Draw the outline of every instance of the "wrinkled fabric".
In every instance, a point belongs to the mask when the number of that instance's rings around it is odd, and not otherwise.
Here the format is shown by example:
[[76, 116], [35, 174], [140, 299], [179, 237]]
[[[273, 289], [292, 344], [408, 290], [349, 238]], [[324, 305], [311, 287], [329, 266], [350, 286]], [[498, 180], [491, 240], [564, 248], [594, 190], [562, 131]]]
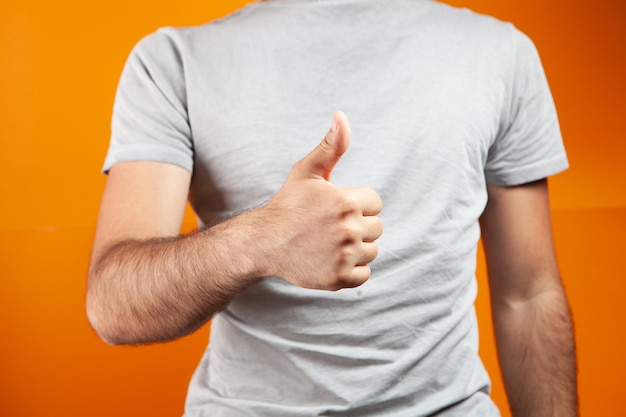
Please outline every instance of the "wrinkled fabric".
[[352, 124], [352, 144], [333, 172], [332, 181], [339, 186], [369, 186], [379, 193], [385, 206], [380, 216], [385, 227], [370, 280], [358, 288], [329, 292], [298, 288], [279, 278], [268, 277], [244, 292], [213, 320], [210, 342], [190, 383], [185, 417], [411, 416], [499, 416], [489, 396], [489, 379], [478, 355], [477, 324], [473, 305], [476, 293], [475, 270], [480, 216], [487, 202], [486, 184], [513, 185], [544, 178], [568, 167], [550, 91], [535, 47], [529, 39], [510, 24], [465, 10], [426, 0], [277, 0], [252, 4], [227, 17], [202, 26], [186, 28], [164, 28], [142, 39], [129, 56], [116, 95], [110, 148], [103, 170], [122, 160], [151, 160], [179, 165], [193, 173], [190, 201], [203, 225], [267, 202], [281, 186], [294, 163], [316, 146], [327, 131], [335, 110], [344, 110]]

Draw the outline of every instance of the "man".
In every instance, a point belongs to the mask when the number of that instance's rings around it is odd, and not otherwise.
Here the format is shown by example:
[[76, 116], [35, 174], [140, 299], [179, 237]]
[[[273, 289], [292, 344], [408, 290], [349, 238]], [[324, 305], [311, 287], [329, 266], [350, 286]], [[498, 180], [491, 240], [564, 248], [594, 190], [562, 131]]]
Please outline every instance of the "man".
[[[530, 40], [507, 23], [427, 0], [278, 0], [251, 4], [233, 15], [201, 27], [161, 30], [141, 41], [131, 54], [121, 79], [114, 109], [111, 145], [104, 169], [108, 172], [89, 275], [87, 309], [92, 326], [110, 344], [162, 342], [190, 333], [213, 317], [210, 344], [191, 382], [185, 416], [498, 416], [498, 411], [489, 398], [489, 380], [477, 354], [477, 329], [474, 311], [476, 247], [481, 228], [486, 250], [499, 357], [514, 416], [576, 416], [575, 360], [571, 320], [555, 260], [551, 236], [546, 178], [568, 167], [554, 107], [536, 50]], [[186, 199], [191, 202], [203, 227], [191, 234], [178, 236]], [[321, 127], [332, 118], [331, 128], [316, 148]]]

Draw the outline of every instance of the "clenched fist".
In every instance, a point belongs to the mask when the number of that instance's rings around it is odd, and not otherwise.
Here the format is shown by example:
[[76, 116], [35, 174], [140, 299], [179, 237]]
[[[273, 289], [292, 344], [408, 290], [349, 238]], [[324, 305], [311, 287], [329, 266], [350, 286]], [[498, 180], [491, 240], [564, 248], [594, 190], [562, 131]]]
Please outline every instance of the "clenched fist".
[[268, 231], [266, 268], [267, 276], [278, 276], [296, 285], [307, 288], [331, 290], [360, 286], [370, 277], [371, 271], [368, 264], [376, 258], [379, 250], [375, 241], [382, 233], [382, 224], [377, 215], [382, 210], [382, 202], [377, 192], [365, 187], [344, 188], [333, 185], [330, 181], [332, 170], [348, 148], [350, 140], [350, 126], [345, 114], [338, 112], [334, 115], [332, 127], [320, 144], [310, 153], [294, 165], [286, 181], [276, 195], [263, 209], [268, 223], [262, 226]]

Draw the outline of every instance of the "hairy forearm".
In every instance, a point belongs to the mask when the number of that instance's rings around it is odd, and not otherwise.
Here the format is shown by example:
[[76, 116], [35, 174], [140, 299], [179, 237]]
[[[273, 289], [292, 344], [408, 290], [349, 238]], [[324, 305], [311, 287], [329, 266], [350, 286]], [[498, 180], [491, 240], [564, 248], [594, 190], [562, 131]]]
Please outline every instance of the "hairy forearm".
[[[166, 168], [167, 164], [124, 163], [111, 172], [101, 207], [89, 274], [87, 294], [87, 311], [91, 324], [103, 339], [110, 343], [141, 343], [170, 340], [194, 330], [225, 306], [239, 293], [263, 277], [276, 276], [300, 287], [322, 290], [334, 290], [361, 285], [370, 277], [370, 264], [379, 253], [375, 240], [382, 234], [382, 224], [377, 215], [382, 210], [382, 201], [375, 191], [366, 187], [339, 188], [329, 181], [333, 169], [350, 144], [350, 129], [346, 116], [338, 111], [325, 138], [306, 156], [295, 163], [282, 187], [267, 204], [225, 221], [207, 229], [187, 236], [142, 240], [141, 237], [170, 236], [178, 230], [174, 218], [182, 214], [180, 203], [189, 184], [190, 175], [178, 168]], [[164, 201], [172, 192], [178, 195], [173, 204]], [[171, 183], [162, 183], [168, 177]]]
[[178, 237], [142, 240], [126, 240], [110, 247], [94, 263], [90, 271], [87, 299], [87, 312], [93, 327], [106, 342], [113, 344], [135, 344], [171, 340], [195, 330], [223, 308], [240, 292], [256, 281], [257, 275], [253, 258], [248, 249], [252, 247], [248, 239], [253, 239], [254, 224], [243, 215], [209, 229]]
[[495, 329], [501, 368], [513, 417], [539, 417], [543, 416], [566, 417], [576, 416], [578, 409], [577, 399], [575, 346], [572, 321], [566, 297], [560, 287], [541, 292], [526, 300], [514, 301], [506, 301], [492, 300]]

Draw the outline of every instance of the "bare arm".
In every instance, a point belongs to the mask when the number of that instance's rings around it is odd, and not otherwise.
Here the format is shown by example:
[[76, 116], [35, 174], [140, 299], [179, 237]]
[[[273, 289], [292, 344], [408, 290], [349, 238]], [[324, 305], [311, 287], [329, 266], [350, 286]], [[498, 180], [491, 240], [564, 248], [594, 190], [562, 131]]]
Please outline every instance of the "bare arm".
[[546, 180], [513, 187], [488, 186], [489, 202], [481, 220], [491, 293], [491, 301], [499, 360], [513, 417], [568, 416], [577, 416], [576, 363], [572, 321], [567, 300], [561, 282], [553, 247], [547, 187]]
[[[245, 249], [245, 237], [253, 235], [245, 228], [253, 228], [243, 217], [231, 220], [234, 225], [221, 224], [207, 231], [178, 236], [191, 175], [183, 169], [172, 165], [149, 162], [118, 163], [111, 169], [102, 201], [89, 274], [87, 301], [88, 316], [93, 326], [103, 339], [109, 343], [139, 343], [173, 339], [194, 330], [205, 322], [233, 296], [252, 282], [255, 268]], [[242, 235], [235, 238], [229, 236], [233, 228]], [[213, 269], [212, 281], [207, 280], [209, 267]], [[225, 260], [231, 253], [237, 253], [237, 259]], [[224, 259], [217, 265], [216, 259]]]
[[233, 218], [207, 229], [182, 236], [178, 236], [191, 176], [181, 168], [163, 163], [133, 162], [116, 164], [110, 172], [102, 202], [88, 277], [87, 313], [93, 327], [106, 342], [114, 344], [165, 341], [184, 335], [199, 327], [243, 290], [263, 277], [277, 276], [302, 287], [332, 290], [359, 285], [369, 279], [370, 271], [368, 264], [378, 255], [375, 241], [383, 231], [377, 215], [382, 204], [377, 194], [366, 188], [344, 189], [329, 183], [331, 171], [349, 145], [350, 131], [346, 116], [340, 113], [335, 116], [336, 129], [330, 131], [319, 146], [295, 165], [282, 188], [267, 205]]

